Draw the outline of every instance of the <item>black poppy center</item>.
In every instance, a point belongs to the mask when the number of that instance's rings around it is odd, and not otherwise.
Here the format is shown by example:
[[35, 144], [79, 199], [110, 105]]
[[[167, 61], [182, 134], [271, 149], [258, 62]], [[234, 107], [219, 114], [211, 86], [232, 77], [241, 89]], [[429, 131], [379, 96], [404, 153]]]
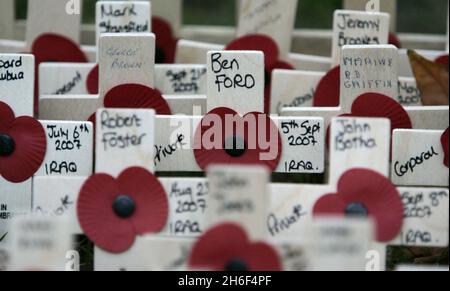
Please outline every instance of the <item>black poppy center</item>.
[[15, 142], [11, 136], [4, 134], [0, 134], [0, 156], [5, 157], [12, 155], [15, 149]]
[[271, 82], [271, 72], [267, 70], [264, 71], [265, 77], [265, 84], [266, 86], [270, 84]]
[[368, 211], [364, 204], [360, 203], [351, 203], [346, 207], [345, 212], [346, 216], [351, 217], [367, 217], [368, 215]]
[[121, 218], [128, 218], [132, 216], [134, 214], [136, 207], [135, 201], [130, 197], [127, 195], [119, 195], [115, 200], [113, 204], [113, 209], [115, 213], [115, 214]]
[[162, 64], [166, 63], [166, 58], [164, 50], [158, 47], [156, 47], [155, 50], [155, 63], [158, 64]]
[[225, 151], [229, 156], [234, 157], [240, 157], [244, 154], [246, 150], [246, 146], [245, 142], [243, 138], [239, 136], [233, 136], [225, 139]]
[[225, 267], [225, 271], [232, 272], [242, 272], [247, 271], [249, 270], [247, 265], [245, 261], [241, 259], [237, 258], [233, 259], [232, 259], [226, 263]]

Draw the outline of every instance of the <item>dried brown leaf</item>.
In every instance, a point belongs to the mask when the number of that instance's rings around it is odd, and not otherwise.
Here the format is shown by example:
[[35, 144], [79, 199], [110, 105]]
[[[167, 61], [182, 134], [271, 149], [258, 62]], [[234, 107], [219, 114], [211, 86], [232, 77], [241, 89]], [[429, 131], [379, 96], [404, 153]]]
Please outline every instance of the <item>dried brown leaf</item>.
[[408, 50], [408, 55], [419, 90], [421, 92], [423, 105], [429, 106], [438, 105], [449, 105], [449, 71], [448, 67], [431, 61], [425, 58], [412, 50]]

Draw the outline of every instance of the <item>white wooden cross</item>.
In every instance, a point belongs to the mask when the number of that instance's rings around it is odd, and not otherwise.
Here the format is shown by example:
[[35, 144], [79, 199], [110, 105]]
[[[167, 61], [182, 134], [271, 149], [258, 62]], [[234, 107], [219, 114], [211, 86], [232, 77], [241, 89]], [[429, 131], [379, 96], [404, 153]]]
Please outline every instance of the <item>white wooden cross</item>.
[[292, 33], [294, 29], [297, 12], [298, 0], [275, 0], [277, 1], [267, 0], [262, 1], [258, 0], [238, 0], [239, 9], [238, 14], [237, 37], [240, 37], [251, 34], [263, 34], [271, 37], [278, 45], [281, 57], [286, 58], [291, 50]]
[[[390, 31], [395, 33], [397, 30], [397, 0], [380, 0], [372, 1], [366, 0], [368, 1], [362, 0], [343, 0], [343, 8], [346, 10], [360, 10], [368, 12], [384, 12], [390, 14]], [[375, 4], [375, 6], [371, 6], [371, 4]]]
[[429, 186], [448, 187], [449, 183], [449, 175], [448, 168], [444, 164], [444, 159], [445, 155], [443, 147], [441, 143], [441, 137], [444, 131], [436, 130], [395, 130], [393, 134], [393, 145], [391, 171], [391, 178], [394, 184], [401, 186]]
[[[33, 117], [34, 83], [34, 58], [32, 55], [18, 54], [0, 54], [0, 102], [6, 103], [13, 111], [16, 118], [22, 116]], [[0, 238], [6, 239], [7, 225], [8, 221], [15, 215], [26, 214], [30, 212], [31, 206], [32, 179], [17, 184], [9, 182], [0, 176]]]
[[[306, 108], [282, 108], [282, 116], [322, 116], [325, 120], [325, 126], [328, 126], [331, 118], [344, 113], [351, 113], [351, 106], [356, 97], [365, 92], [374, 92], [383, 94], [394, 99], [398, 99], [398, 73], [397, 69], [398, 59], [397, 50], [394, 46], [388, 45], [373, 45], [369, 46], [345, 46], [342, 51], [341, 72], [340, 101], [340, 107]], [[407, 106], [404, 110], [408, 113], [414, 129], [432, 129], [440, 130], [448, 128], [448, 107], [444, 106]], [[366, 60], [371, 60], [371, 64], [365, 65]], [[377, 80], [378, 85], [371, 84], [375, 80]], [[376, 65], [376, 60], [381, 61]]]
[[[40, 87], [39, 85], [40, 96], [45, 95], [82, 95], [89, 94], [87, 86], [88, 77], [95, 64], [91, 63], [82, 64], [66, 63], [44, 63], [39, 66], [40, 76]], [[156, 64], [154, 69], [155, 87], [165, 95], [206, 95], [206, 65], [194, 64], [190, 65], [172, 64]]]
[[332, 54], [332, 65], [333, 67], [340, 64], [341, 58], [341, 48], [346, 45], [362, 45], [377, 44], [379, 45], [388, 43], [389, 23], [390, 18], [389, 14], [376, 12], [370, 13], [356, 11], [336, 10], [334, 14], [333, 27]]
[[[305, 235], [305, 227], [313, 221], [312, 210], [317, 200], [323, 195], [336, 192], [336, 182], [340, 174], [353, 167], [360, 167], [374, 170], [389, 178], [389, 148], [390, 140], [389, 136], [390, 128], [388, 120], [380, 119], [350, 118], [342, 117], [333, 119], [330, 138], [331, 144], [330, 172], [331, 183], [324, 185], [271, 184], [271, 198], [269, 213], [267, 219], [267, 232], [276, 241], [281, 238], [293, 238]], [[433, 246], [442, 247], [448, 246], [448, 188], [425, 188], [399, 187], [398, 189], [405, 207], [404, 222], [401, 232], [397, 238], [386, 244], [393, 245]], [[377, 251], [380, 269], [383, 269], [385, 258], [385, 244], [375, 243], [370, 247]], [[352, 144], [352, 147], [342, 149], [343, 144]], [[361, 146], [361, 141], [366, 141], [368, 146]], [[341, 141], [356, 141], [360, 144], [350, 143]], [[344, 123], [349, 125], [344, 128]]]
[[8, 270], [17, 271], [70, 271], [72, 268], [65, 259], [68, 254], [73, 253], [72, 249], [72, 238], [67, 226], [65, 218], [52, 218], [29, 216], [24, 217], [15, 218], [11, 225], [11, 235], [9, 251], [10, 251], [11, 259]]
[[96, 42], [97, 46], [101, 34], [106, 33], [147, 33], [151, 32], [151, 3], [143, 1], [98, 1], [96, 4]]
[[[227, 107], [237, 112], [242, 116], [250, 112], [257, 111], [261, 112], [263, 107], [263, 89], [264, 84], [263, 71], [264, 64], [261, 52], [243, 51], [212, 51], [208, 53], [207, 102], [208, 111], [220, 107]], [[276, 172], [285, 173], [324, 173], [324, 161], [323, 157], [325, 128], [324, 130], [322, 118], [289, 118], [274, 118], [273, 120], [278, 127], [283, 146], [281, 159]], [[167, 117], [159, 116], [156, 121], [156, 140], [157, 154], [155, 160], [157, 172], [183, 171], [194, 172], [201, 171], [195, 159], [193, 148], [194, 134], [202, 117], [198, 112], [194, 117], [185, 116]]]

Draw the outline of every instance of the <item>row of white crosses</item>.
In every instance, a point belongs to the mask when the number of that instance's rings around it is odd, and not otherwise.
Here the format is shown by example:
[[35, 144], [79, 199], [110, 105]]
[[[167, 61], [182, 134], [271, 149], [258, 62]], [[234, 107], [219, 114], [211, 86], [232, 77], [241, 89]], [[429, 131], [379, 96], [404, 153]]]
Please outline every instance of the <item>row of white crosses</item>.
[[[250, 186], [254, 191], [250, 191], [246, 188], [240, 191], [249, 195], [248, 200], [257, 203], [265, 203], [267, 206], [262, 205], [257, 207], [260, 211], [248, 213], [248, 219], [242, 219], [242, 217], [232, 213], [228, 216], [216, 218], [229, 220], [234, 217], [236, 221], [240, 221], [249, 222], [244, 224], [253, 237], [257, 238], [261, 238], [264, 232], [269, 232], [274, 230], [273, 224], [270, 229], [266, 229], [264, 220], [261, 220], [261, 215], [270, 213], [270, 217], [289, 218], [296, 206], [300, 205], [305, 211], [305, 218], [307, 212], [311, 217], [311, 209], [317, 199], [323, 194], [334, 191], [334, 187], [335, 183], [339, 177], [345, 170], [356, 166], [370, 168], [382, 173], [387, 177], [389, 170], [389, 136], [390, 128], [387, 121], [369, 120], [367, 121], [358, 121], [368, 123], [372, 129], [367, 134], [367, 139], [373, 138], [380, 146], [375, 149], [368, 152], [355, 150], [342, 153], [338, 151], [333, 156], [333, 150], [331, 155], [330, 166], [332, 170], [330, 174], [330, 184], [321, 186], [295, 185], [271, 185], [272, 191], [268, 192], [270, 196], [270, 203], [259, 198], [252, 197], [252, 195], [264, 195], [264, 191]], [[157, 117], [155, 121], [156, 130], [152, 130], [152, 124], [151, 120], [155, 117], [153, 111], [143, 110], [114, 110], [106, 109], [98, 111], [97, 124], [97, 156], [96, 171], [101, 172], [106, 172], [116, 176], [123, 168], [129, 165], [141, 165], [151, 170], [153, 169], [154, 149], [152, 145], [153, 135], [144, 133], [148, 133], [155, 132], [157, 141], [161, 136], [157, 128], [161, 128], [161, 132], [170, 132], [170, 124], [161, 123], [165, 118]], [[449, 203], [438, 203], [437, 209], [433, 209], [432, 215], [426, 218], [420, 219], [413, 217], [410, 223], [405, 223], [405, 237], [401, 237], [401, 242], [404, 242], [427, 245], [444, 245], [448, 244], [446, 237], [448, 230], [448, 226], [442, 225], [442, 222], [448, 220], [441, 218], [449, 213], [444, 207]], [[42, 184], [43, 190], [37, 190], [39, 186], [39, 178], [36, 179], [33, 196], [33, 200], [42, 197], [39, 191], [47, 192], [54, 191], [69, 191], [66, 185], [73, 185], [74, 189], [70, 189], [72, 195], [76, 196], [81, 185], [83, 178], [76, 178], [60, 177], [56, 179], [43, 177]], [[133, 247], [129, 252], [118, 256], [107, 253], [97, 249], [96, 251], [97, 261], [96, 259], [97, 269], [111, 268], [115, 266], [122, 268], [131, 269], [136, 264], [140, 264], [136, 260], [135, 248]], [[252, 67], [256, 60], [260, 58], [260, 74], [262, 75], [263, 64], [261, 62], [261, 54], [256, 52], [210, 52], [209, 55], [213, 61], [214, 54], [220, 53], [223, 58], [228, 57], [241, 61], [239, 68], [228, 72], [232, 76], [240, 72], [244, 74], [251, 68], [252, 75], [257, 68]], [[242, 89], [236, 90], [229, 90], [227, 97], [217, 98], [219, 97], [215, 82], [216, 76], [211, 70], [209, 73], [209, 84], [213, 85], [211, 89], [211, 98], [215, 105], [211, 105], [211, 107], [225, 105], [230, 106], [230, 103], [220, 103], [227, 102], [227, 98], [235, 98], [234, 108], [242, 114], [249, 110], [258, 110], [254, 108], [244, 108], [249, 105], [248, 100], [237, 98], [243, 95], [238, 92]], [[144, 139], [138, 148], [126, 150], [108, 148], [108, 143], [105, 143], [104, 137], [111, 134], [125, 136], [132, 134], [136, 136], [142, 136]], [[112, 128], [106, 127], [105, 132], [103, 130], [104, 114], [123, 118], [136, 116], [143, 121], [147, 120], [142, 128]], [[122, 48], [129, 46], [141, 39], [141, 41], [151, 41], [155, 38], [151, 35], [106, 35], [102, 37], [101, 46], [104, 39], [107, 46], [118, 46]], [[206, 181], [203, 179], [182, 179], [175, 178], [171, 179], [162, 179], [163, 183], [167, 188], [167, 194], [177, 186], [181, 189], [198, 189], [199, 185], [206, 188]], [[445, 189], [427, 189], [401, 188], [400, 190], [409, 195], [422, 197], [419, 199], [431, 199], [430, 193], [445, 193], [441, 196], [437, 199], [448, 199], [448, 191]], [[250, 175], [252, 169], [244, 169], [240, 172], [232, 168], [228, 168], [222, 169], [220, 168], [216, 171], [227, 173], [232, 176], [243, 177], [247, 175], [254, 178], [255, 184], [261, 187], [262, 175], [266, 176], [265, 180], [268, 180], [267, 175], [268, 174], [255, 169], [256, 174]], [[43, 199], [40, 205], [41, 212], [51, 212], [54, 206], [61, 202], [64, 197], [59, 198], [59, 195], [51, 195], [52, 199]], [[207, 216], [203, 217], [203, 213], [199, 212], [190, 217], [189, 221], [197, 221], [198, 226], [205, 225], [205, 221], [210, 222], [215, 221], [214, 218], [217, 213], [212, 211], [212, 218]], [[181, 221], [180, 223], [186, 222], [185, 217], [180, 217], [176, 216], [176, 210], [172, 209], [169, 225]], [[142, 244], [138, 242], [135, 247], [145, 245], [153, 245], [155, 240], [148, 238], [144, 238]], [[255, 89], [255, 92], [248, 92], [244, 95], [257, 99], [256, 93], [262, 89]], [[242, 195], [238, 195], [240, 189], [232, 189], [231, 194], [239, 197], [239, 200], [243, 199]], [[215, 193], [221, 193], [221, 191], [215, 190], [214, 186], [210, 185], [212, 189], [210, 192], [210, 197], [214, 197]], [[214, 198], [210, 198], [209, 203], [212, 204], [211, 209], [221, 207], [220, 202], [218, 206], [214, 207]], [[333, 135], [334, 129], [339, 123], [333, 123], [332, 134], [332, 144], [331, 148], [333, 149]], [[108, 53], [105, 60], [101, 57], [100, 64], [104, 62], [108, 65]], [[179, 171], [180, 161], [186, 161], [182, 158], [178, 158], [177, 166]], [[419, 233], [411, 238], [410, 231], [416, 231]], [[262, 85], [262, 76], [254, 78]], [[298, 226], [300, 232], [305, 231], [300, 222]], [[167, 119], [176, 121], [177, 117], [167, 117]], [[294, 198], [284, 198], [280, 199], [284, 194]], [[270, 208], [269, 212], [262, 211], [266, 207]], [[291, 122], [292, 118], [287, 118], [284, 122]], [[172, 247], [181, 247], [175, 242]], [[160, 245], [164, 245], [160, 240], [156, 240]], [[187, 186], [179, 186], [183, 183], [187, 183]], [[433, 237], [434, 241], [429, 241], [429, 237]], [[170, 234], [177, 234], [168, 229]], [[377, 163], [373, 164], [375, 155]], [[241, 60], [250, 61], [246, 64]], [[188, 119], [194, 119], [194, 117], [185, 117]], [[184, 155], [189, 151], [183, 150]], [[186, 234], [186, 231], [182, 231], [181, 234]], [[235, 104], [242, 104], [242, 106], [236, 106]], [[362, 239], [357, 236], [355, 240]], [[309, 194], [299, 195], [304, 192]], [[117, 260], [116, 264], [110, 263]], [[110, 41], [115, 38], [118, 41]], [[195, 233], [195, 227], [191, 230]], [[160, 265], [154, 268], [162, 268]], [[216, 194], [223, 198], [223, 195]], [[174, 195], [175, 199], [180, 198]], [[256, 232], [260, 232], [259, 235], [254, 233]], [[291, 242], [288, 245], [296, 244]], [[255, 107], [259, 102], [255, 102]], [[46, 155], [51, 156], [51, 152]], [[51, 180], [55, 183], [51, 185]], [[221, 200], [218, 196], [216, 200]], [[189, 229], [189, 225], [184, 227]], [[176, 206], [176, 200], [173, 202]], [[424, 207], [430, 207], [429, 204]], [[180, 255], [181, 251], [176, 253]], [[350, 134], [349, 140], [352, 139]], [[182, 244], [185, 249], [186, 245]], [[381, 260], [380, 266], [383, 265]], [[111, 122], [114, 123], [112, 117]], [[170, 140], [169, 136], [166, 140]], [[322, 150], [322, 158], [324, 154]]]
[[[249, 97], [255, 99], [250, 102], [247, 100], [240, 100], [243, 99], [238, 97], [243, 95], [238, 89], [237, 92], [233, 92], [233, 90], [228, 91], [229, 95], [237, 102], [231, 105], [225, 98], [225, 101], [218, 98], [217, 92], [214, 91], [217, 85], [213, 82], [209, 81], [208, 84], [213, 86], [208, 86], [208, 108], [210, 109], [216, 106], [221, 105], [225, 105], [229, 106], [233, 105], [234, 109], [242, 114], [247, 112], [250, 110], [257, 110], [261, 111], [261, 99], [258, 103], [258, 96], [262, 96], [261, 93], [262, 89], [260, 88], [263, 86], [256, 86], [255, 90], [249, 94], [244, 91]], [[252, 68], [252, 65], [248, 65], [259, 59], [261, 63], [261, 55], [257, 53], [245, 53], [237, 54], [230, 52], [222, 52], [220, 57], [227, 58], [236, 58], [241, 65], [239, 70], [229, 70], [228, 75], [233, 76], [239, 73], [245, 74], [249, 72], [253, 74], [258, 68]], [[165, 144], [165, 142], [170, 141], [170, 137], [171, 136], [167, 137], [167, 133], [170, 132], [170, 127], [171, 121], [179, 121], [179, 119], [171, 117], [163, 118], [156, 118], [156, 139], [160, 138], [164, 141], [160, 144]], [[143, 154], [150, 160], [152, 160], [153, 156], [150, 152], [152, 147], [152, 143], [150, 139], [150, 141], [146, 142], [146, 148], [143, 147], [144, 153], [141, 153], [141, 148], [138, 153], [131, 153], [127, 154], [127, 161], [124, 162], [133, 164], [138, 163], [141, 158]], [[123, 46], [129, 45], [134, 42], [127, 39], [128, 37], [132, 38], [134, 37], [136, 42], [138, 38], [143, 40], [141, 41], [151, 41], [152, 37], [151, 35], [144, 35], [136, 36], [138, 35], [118, 36], [106, 35], [104, 37], [106, 41], [109, 38], [114, 38], [119, 39], [123, 37], [123, 42], [118, 41], [113, 43], [114, 45]], [[177, 167], [174, 169], [180, 170], [180, 168], [175, 166], [178, 164], [179, 166], [180, 161], [187, 161], [186, 164], [186, 167], [191, 168], [195, 167], [195, 161], [191, 159], [190, 155], [189, 150], [183, 150], [181, 158], [179, 158], [177, 163], [173, 162], [172, 166], [168, 161], [169, 169], [173, 169], [173, 167]], [[256, 174], [250, 175], [251, 171], [246, 168], [240, 176], [245, 176], [246, 174], [250, 176], [254, 177], [254, 179], [260, 182], [263, 175], [267, 175], [258, 170], [255, 170]], [[320, 195], [328, 192], [333, 191], [333, 185], [331, 182], [330, 186], [317, 186], [318, 192]], [[120, 161], [117, 161], [117, 164], [115, 166], [109, 165], [105, 171], [110, 172], [115, 172], [111, 174], [117, 174], [118, 169], [116, 168], [121, 168]], [[148, 76], [147, 72], [138, 73], [134, 77], [137, 78], [143, 78], [147, 82], [151, 82]], [[101, 161], [108, 163], [113, 159], [115, 165], [117, 154], [114, 155], [110, 155], [113, 157], [110, 159], [97, 157], [100, 162], [97, 166], [100, 164], [101, 165]], [[198, 187], [199, 183], [201, 182], [205, 183], [204, 179], [191, 179], [192, 187]], [[260, 67], [258, 71], [260, 72], [259, 76], [254, 78], [261, 83], [263, 78], [261, 76], [264, 65], [260, 63], [259, 67]], [[382, 164], [377, 166], [376, 169], [381, 172], [386, 171], [383, 169], [388, 169], [388, 164], [386, 161], [387, 167], [384, 167], [381, 158], [380, 163]], [[209, 72], [208, 77], [209, 79], [214, 81], [217, 78], [217, 74], [213, 74], [212, 72]], [[303, 186], [301, 185], [291, 185], [293, 189], [297, 192], [297, 197], [299, 191]], [[385, 128], [380, 129], [384, 138], [387, 136], [386, 132], [389, 132], [389, 128], [383, 127]], [[363, 160], [355, 158], [356, 166], [361, 166], [363, 164]], [[147, 132], [152, 132], [150, 123], [145, 123], [149, 126], [144, 130]], [[221, 53], [219, 52], [210, 52], [208, 58], [211, 62], [214, 53]], [[285, 122], [292, 125], [293, 118], [286, 118]], [[173, 189], [173, 183], [177, 183], [183, 181], [183, 179], [176, 179], [176, 177], [171, 185]], [[387, 159], [388, 155], [386, 149], [381, 157]], [[260, 217], [261, 212], [254, 214], [252, 212], [253, 217]], [[67, 183], [64, 183], [63, 180], [58, 178], [58, 182], [63, 183], [63, 185], [67, 185]], [[442, 228], [444, 233], [447, 231], [448, 233], [448, 226]], [[166, 133], [166, 136], [157, 132], [159, 127], [161, 132]], [[219, 172], [223, 171], [228, 172], [233, 170], [227, 169], [223, 170], [219, 169]], [[100, 73], [101, 86], [102, 88], [102, 81], [104, 77]], [[113, 86], [118, 84], [109, 84], [107, 81], [105, 86], [109, 86], [109, 85]], [[193, 121], [194, 117], [186, 117], [186, 119]], [[142, 112], [143, 116], [149, 116], [149, 112], [146, 113]], [[234, 189], [232, 193], [239, 193], [238, 189]], [[250, 58], [254, 58], [252, 60], [246, 63], [245, 61]], [[264, 193], [264, 191], [252, 191], [258, 193]], [[276, 204], [281, 201], [276, 197]], [[106, 257], [109, 258], [112, 256], [106, 253]], [[294, 152], [296, 151], [288, 148], [287, 153], [291, 150]], [[108, 64], [107, 55], [106, 57], [105, 63]], [[152, 163], [146, 165], [151, 168]], [[339, 169], [339, 167], [330, 167], [334, 169]], [[217, 190], [213, 190], [212, 192], [213, 196], [216, 191]], [[283, 148], [284, 155], [286, 154], [286, 150]], [[311, 185], [312, 189], [316, 189], [316, 186], [312, 186]], [[445, 211], [439, 211], [439, 213], [444, 213], [445, 216]], [[132, 157], [137, 157], [135, 162]], [[281, 192], [274, 191], [277, 195]], [[250, 225], [251, 229], [253, 229], [254, 225]], [[78, 192], [77, 190], [72, 193], [76, 194]], [[304, 121], [304, 118], [298, 119], [299, 120]], [[245, 189], [247, 193], [252, 192]], [[135, 130], [132, 130], [132, 133], [135, 134]], [[187, 159], [182, 157], [187, 156], [189, 157]], [[100, 165], [100, 170], [104, 167]], [[249, 230], [252, 234], [253, 234], [253, 230]], [[254, 200], [254, 198], [249, 198], [250, 200]], [[101, 66], [102, 68], [102, 61], [100, 61]], [[132, 62], [134, 60], [126, 60]], [[260, 228], [261, 232], [264, 228]], [[385, 142], [380, 142], [381, 145]], [[47, 183], [43, 182], [44, 186]], [[101, 254], [101, 251], [96, 252]], [[323, 149], [322, 151], [322, 158], [323, 156]], [[369, 162], [367, 163], [372, 163], [372, 160]], [[74, 178], [67, 178], [70, 179], [76, 179]], [[151, 52], [150, 55], [154, 55]], [[100, 57], [102, 59], [102, 53]], [[124, 114], [128, 114], [125, 111]], [[162, 122], [159, 120], [165, 120]], [[97, 128], [101, 128], [98, 125]], [[323, 131], [322, 133], [322, 139], [323, 137]], [[99, 135], [102, 133], [98, 133], [98, 137]], [[373, 167], [368, 165], [367, 167]], [[338, 177], [337, 173], [335, 177]], [[307, 188], [310, 186], [304, 186]], [[281, 214], [280, 217], [284, 217]], [[177, 221], [175, 218], [173, 221]], [[210, 222], [210, 219], [206, 220]], [[259, 237], [256, 234], [255, 237]], [[442, 239], [441, 241], [438, 243], [442, 243]], [[160, 244], [164, 244], [161, 241]], [[443, 205], [448, 204], [447, 202]], [[151, 238], [149, 241], [152, 242]], [[55, 178], [55, 183], [57, 181]], [[440, 234], [438, 232], [438, 237]], [[99, 143], [96, 144], [99, 146]], [[290, 212], [287, 212], [288, 215]], [[101, 120], [97, 122], [101, 122]], [[284, 140], [284, 144], [286, 143]], [[323, 141], [321, 144], [323, 145]], [[181, 163], [184, 165], [185, 163]], [[308, 192], [312, 191], [312, 190], [308, 191]], [[101, 265], [99, 268], [101, 269]], [[447, 214], [448, 216], [448, 209]], [[116, 258], [115, 256], [112, 257]], [[108, 42], [105, 43], [108, 44]], [[148, 83], [146, 84], [152, 84]], [[102, 260], [99, 261], [102, 262]], [[314, 119], [309, 119], [312, 120]], [[188, 123], [189, 124], [192, 122]], [[157, 143], [158, 145], [158, 140]], [[45, 179], [47, 178], [42, 178]], [[288, 186], [290, 185], [285, 185]], [[214, 212], [213, 215], [214, 217]], [[431, 230], [432, 231], [435, 229]]]

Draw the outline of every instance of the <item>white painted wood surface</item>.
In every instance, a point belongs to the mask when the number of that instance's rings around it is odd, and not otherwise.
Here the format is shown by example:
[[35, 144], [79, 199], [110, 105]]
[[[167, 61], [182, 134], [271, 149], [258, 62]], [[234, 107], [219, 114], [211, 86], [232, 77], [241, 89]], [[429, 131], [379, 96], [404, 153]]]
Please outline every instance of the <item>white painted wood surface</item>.
[[281, 173], [323, 173], [325, 170], [325, 139], [326, 129], [322, 118], [301, 118], [281, 119], [276, 119], [281, 137], [282, 141], [282, 153], [280, 163], [275, 171]]
[[85, 177], [35, 177], [33, 183], [33, 191], [32, 210], [33, 214], [51, 218], [56, 217], [62, 217], [66, 219], [68, 231], [72, 234], [81, 234], [83, 233], [78, 221], [77, 212], [77, 204], [79, 192], [87, 178]]
[[139, 84], [150, 87], [154, 86], [155, 43], [155, 35], [151, 33], [119, 33], [115, 34], [108, 33], [100, 35], [99, 52], [99, 107], [102, 107], [105, 94], [113, 88], [119, 85], [130, 83]]
[[404, 106], [421, 106], [422, 104], [420, 91], [418, 90], [416, 81], [414, 77], [399, 77], [399, 95], [397, 101]]
[[[380, 8], [379, 12], [384, 12], [390, 14], [390, 31], [394, 33], [397, 31], [397, 0], [379, 0]], [[367, 4], [371, 2], [367, 1], [361, 0], [344, 0], [343, 4], [344, 10], [358, 10], [367, 11], [366, 8]], [[373, 4], [377, 1], [372, 1]]]
[[94, 252], [94, 270], [97, 271], [187, 271], [187, 262], [191, 247], [194, 243], [193, 239], [171, 238], [157, 238], [150, 236], [144, 237], [137, 237], [133, 246], [126, 252], [119, 254], [111, 254], [99, 248], [95, 247]]
[[374, 12], [369, 13], [358, 11], [340, 10], [336, 10], [334, 14], [333, 27], [332, 54], [332, 65], [333, 67], [339, 64], [341, 59], [341, 48], [345, 45], [380, 45], [388, 43], [389, 25], [390, 18], [389, 14]]
[[90, 116], [96, 112], [98, 101], [98, 95], [41, 95], [39, 102], [39, 118], [42, 120], [55, 120], [78, 121], [84, 121], [88, 120]]
[[448, 188], [422, 188], [400, 187], [398, 189], [401, 195], [405, 209], [404, 222], [400, 235], [389, 244], [396, 245], [418, 246], [427, 247], [447, 247], [449, 243], [449, 193]]
[[262, 218], [267, 211], [269, 204], [269, 190], [268, 186], [269, 178], [269, 174], [263, 167], [241, 166], [222, 166], [218, 165], [209, 167], [207, 175], [209, 182], [210, 189], [209, 196], [209, 206], [206, 211], [206, 219], [209, 227], [224, 223], [235, 223], [241, 225], [246, 231], [252, 240], [261, 239], [265, 238], [265, 224]]
[[354, 118], [339, 117], [332, 120], [330, 131], [330, 184], [335, 185], [339, 180], [342, 174], [352, 168], [365, 168], [373, 170], [389, 178], [389, 159], [391, 135], [391, 130], [390, 121], [386, 119]]
[[66, 271], [66, 253], [72, 249], [72, 238], [70, 233], [67, 228], [67, 222], [62, 218], [49, 218], [43, 217], [27, 216], [14, 219], [11, 228], [10, 248], [11, 260], [9, 270], [16, 271], [38, 270], [47, 271]]
[[5, 180], [0, 176], [0, 234], [0, 238], [5, 237], [0, 244], [6, 243], [9, 239], [8, 235], [4, 236], [9, 230], [11, 221], [13, 216], [18, 216], [22, 215], [29, 214], [31, 210], [32, 188], [32, 178], [22, 183], [17, 184], [11, 183]]
[[28, 11], [26, 31], [26, 40], [27, 48], [29, 49], [36, 38], [45, 33], [53, 33], [61, 35], [68, 38], [76, 43], [80, 43], [80, 34], [81, 14], [69, 14], [66, 9], [67, 1], [53, 0], [42, 0], [38, 1], [28, 1]]
[[325, 74], [321, 72], [309, 71], [276, 70], [272, 72], [271, 103], [271, 107], [270, 114], [281, 114], [281, 109], [285, 107], [313, 107], [313, 99], [315, 92], [317, 86]]
[[34, 96], [35, 60], [33, 55], [17, 54], [0, 54], [0, 101], [9, 105], [17, 117], [22, 116], [33, 116]]
[[182, 64], [167, 65], [155, 65], [155, 87], [164, 94], [175, 95], [198, 95], [196, 94], [205, 95], [206, 93], [206, 88], [207, 70], [206, 65], [186, 64], [180, 65]]
[[88, 94], [87, 83], [88, 76], [89, 74], [96, 64], [92, 63], [80, 64], [82, 63], [41, 63], [39, 67], [39, 95], [69, 95]]
[[169, 202], [169, 215], [167, 224], [164, 230], [159, 233], [158, 236], [194, 238], [198, 237], [205, 232], [207, 227], [206, 212], [209, 201], [209, 185], [207, 180], [203, 178], [159, 178], [168, 196]]
[[234, 110], [239, 114], [244, 115], [250, 112], [264, 112], [264, 88], [265, 84], [264, 65], [264, 53], [257, 51], [212, 51], [207, 53], [207, 106], [208, 112], [219, 107], [226, 107]]
[[152, 173], [154, 169], [154, 129], [155, 124], [154, 120], [155, 114], [154, 110], [138, 109], [98, 109], [96, 119], [96, 154], [95, 173], [106, 173], [116, 177], [124, 170], [130, 167], [143, 167]]
[[426, 130], [394, 130], [393, 137], [393, 143], [391, 173], [391, 179], [395, 185], [402, 186], [429, 186], [448, 187], [449, 183], [449, 173], [448, 169], [443, 163], [445, 154], [441, 142], [441, 137], [444, 131]]
[[141, 1], [98, 1], [96, 4], [96, 40], [98, 40], [101, 34], [106, 33], [147, 33], [151, 32], [151, 2]]
[[201, 42], [182, 39], [180, 39], [177, 44], [175, 59], [175, 63], [182, 64], [206, 64], [207, 58], [207, 52], [212, 51], [222, 50], [226, 47], [224, 45], [208, 43]]
[[398, 92], [398, 56], [397, 47], [390, 45], [374, 45], [372, 46], [344, 46], [342, 50], [341, 75], [340, 97], [341, 99], [340, 104], [344, 111], [348, 113], [351, 112], [351, 107], [356, 98], [365, 93], [379, 93], [397, 100]]
[[34, 176], [90, 176], [93, 171], [93, 154], [94, 144], [93, 140], [94, 130], [91, 122], [57, 121], [41, 121], [43, 128], [45, 129], [47, 142], [47, 151], [42, 165]]

